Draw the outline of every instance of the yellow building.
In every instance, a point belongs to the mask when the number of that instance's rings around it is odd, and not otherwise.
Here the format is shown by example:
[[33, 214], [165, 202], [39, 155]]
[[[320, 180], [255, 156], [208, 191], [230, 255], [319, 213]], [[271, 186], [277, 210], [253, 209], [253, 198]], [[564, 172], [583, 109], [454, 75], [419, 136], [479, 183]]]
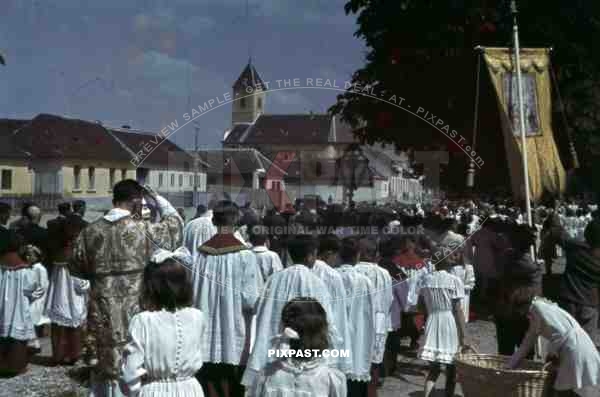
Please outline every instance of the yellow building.
[[[158, 139], [156, 134], [137, 132], [122, 128], [111, 128], [95, 123], [45, 114], [41, 114], [30, 120], [0, 120], [0, 199], [16, 203], [21, 199], [33, 199], [46, 202], [48, 207], [53, 207], [56, 202], [68, 199], [83, 199], [90, 204], [103, 208], [109, 208], [114, 184], [124, 179], [135, 179], [144, 184], [148, 184], [162, 193], [179, 192], [191, 192], [194, 187], [194, 175], [198, 183], [206, 180], [205, 172], [193, 173], [192, 157], [167, 139]], [[152, 148], [141, 162], [139, 147]], [[175, 181], [171, 186], [166, 183]]]

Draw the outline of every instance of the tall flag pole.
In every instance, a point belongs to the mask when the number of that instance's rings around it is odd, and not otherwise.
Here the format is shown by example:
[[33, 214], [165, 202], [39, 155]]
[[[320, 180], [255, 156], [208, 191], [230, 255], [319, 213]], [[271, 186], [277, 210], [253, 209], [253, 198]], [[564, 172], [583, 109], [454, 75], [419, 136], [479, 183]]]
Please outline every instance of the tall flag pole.
[[[517, 83], [519, 114], [519, 121], [521, 137], [521, 144], [523, 163], [523, 170], [526, 208], [527, 222], [530, 227], [533, 225], [532, 218], [530, 198], [530, 192], [528, 166], [527, 143], [526, 139], [524, 107], [523, 90], [521, 70], [520, 59], [520, 50], [518, 24], [517, 18], [518, 14], [516, 0], [511, 0], [511, 12], [513, 19], [514, 48]], [[532, 258], [534, 258], [534, 249], [532, 245], [530, 250], [531, 252]]]

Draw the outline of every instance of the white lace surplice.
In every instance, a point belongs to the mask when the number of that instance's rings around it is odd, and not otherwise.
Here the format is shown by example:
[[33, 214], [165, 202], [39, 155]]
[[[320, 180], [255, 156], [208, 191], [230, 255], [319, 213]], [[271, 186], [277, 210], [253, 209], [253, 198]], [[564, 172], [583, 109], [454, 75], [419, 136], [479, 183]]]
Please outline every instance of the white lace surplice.
[[374, 313], [375, 339], [375, 344], [373, 358], [373, 363], [379, 364], [383, 361], [383, 357], [385, 350], [385, 344], [388, 331], [391, 329], [391, 309], [393, 297], [392, 288], [392, 280], [388, 271], [372, 263], [361, 262], [353, 267], [354, 269], [368, 278], [371, 282], [373, 286]]
[[[202, 387], [193, 375], [201, 368], [205, 357], [203, 353], [202, 346], [205, 335], [207, 323], [204, 314], [199, 310], [192, 308], [186, 308], [173, 312], [163, 311], [149, 312], [143, 312], [133, 317], [130, 322], [128, 343], [124, 351], [122, 369], [122, 379], [128, 386], [130, 390], [130, 396], [151, 397], [177, 397], [181, 396], [198, 397], [204, 397]], [[145, 375], [146, 379], [143, 383], [141, 377]]]
[[265, 246], [257, 246], [252, 249], [256, 256], [257, 263], [261, 271], [262, 277], [265, 282], [269, 276], [276, 272], [283, 270], [283, 266], [279, 256], [276, 252], [270, 250]]
[[61, 326], [75, 328], [79, 327], [86, 321], [87, 315], [87, 309], [88, 293], [90, 286], [90, 282], [70, 275], [70, 273], [65, 264], [56, 263], [53, 270], [47, 296], [44, 314], [49, 318], [51, 322]]
[[306, 362], [287, 360], [276, 361], [267, 366], [260, 374], [253, 385], [248, 389], [246, 397], [347, 397], [346, 379], [342, 372], [336, 369], [328, 367], [322, 360], [317, 359]]
[[277, 348], [272, 341], [281, 331], [281, 316], [282, 310], [286, 303], [294, 298], [301, 297], [310, 297], [319, 301], [323, 306], [326, 312], [330, 326], [329, 332], [333, 347], [338, 347], [340, 343], [334, 321], [332, 321], [331, 298], [325, 284], [311, 272], [309, 268], [303, 265], [294, 265], [274, 274], [268, 279], [264, 292], [258, 304], [257, 317], [257, 337], [245, 370], [242, 382], [245, 386], [251, 385], [260, 371], [264, 369], [268, 363], [274, 361], [276, 357], [268, 357], [268, 349]]
[[212, 211], [209, 211], [200, 217], [189, 222], [183, 229], [183, 244], [190, 252], [194, 261], [198, 258], [198, 248], [216, 234], [217, 234], [217, 229], [212, 222]]
[[374, 298], [373, 293], [374, 289], [370, 280], [359, 272], [355, 270], [353, 266], [349, 265], [342, 265], [337, 269], [342, 276], [346, 293], [345, 301], [348, 315], [348, 326], [350, 329], [350, 334], [351, 346], [350, 355], [352, 362], [352, 368], [346, 372], [346, 376], [351, 380], [367, 382], [370, 380], [370, 371], [375, 345], [375, 328], [372, 323], [374, 316]]
[[464, 299], [464, 286], [462, 281], [457, 277], [445, 271], [437, 271], [424, 277], [420, 292], [424, 299], [427, 309], [428, 316], [425, 330], [424, 343], [419, 352], [418, 357], [427, 361], [448, 364], [452, 363], [459, 349], [458, 331], [452, 309], [452, 300]]
[[207, 316], [208, 328], [203, 343], [203, 349], [206, 353], [206, 362], [239, 365], [246, 347], [246, 336], [250, 328], [249, 317], [254, 311], [263, 286], [262, 276], [254, 255], [249, 249], [221, 255], [210, 255], [200, 254], [193, 268], [193, 298], [194, 306], [202, 311]]
[[[345, 289], [342, 277], [339, 272], [321, 260], [316, 260], [311, 270], [313, 274], [323, 281], [331, 297], [330, 303], [334, 324], [341, 338], [341, 344], [335, 347], [341, 349], [351, 349], [350, 331], [348, 325], [348, 317], [345, 300]], [[331, 362], [335, 364], [341, 371], [345, 372], [351, 368], [351, 362], [349, 358], [331, 358]]]
[[50, 319], [44, 315], [46, 299], [49, 286], [48, 272], [44, 266], [40, 263], [37, 263], [32, 266], [36, 283], [38, 287], [33, 295], [34, 300], [31, 303], [31, 315], [34, 326], [39, 326], [50, 323]]
[[0, 266], [0, 337], [9, 337], [17, 340], [24, 341], [30, 340], [36, 337], [30, 311], [30, 300], [34, 291], [38, 286], [35, 280], [35, 275], [31, 268], [11, 269]]

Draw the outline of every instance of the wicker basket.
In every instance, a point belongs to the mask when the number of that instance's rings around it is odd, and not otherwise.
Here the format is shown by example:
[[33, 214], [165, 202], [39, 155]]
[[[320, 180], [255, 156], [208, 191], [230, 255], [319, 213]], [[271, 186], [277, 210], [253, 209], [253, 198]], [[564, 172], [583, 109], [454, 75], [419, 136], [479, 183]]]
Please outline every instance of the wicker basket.
[[457, 380], [462, 386], [464, 397], [550, 397], [552, 393], [553, 376], [551, 372], [545, 371], [542, 363], [524, 360], [518, 370], [509, 370], [503, 369], [509, 358], [505, 356], [481, 354], [461, 354], [456, 357], [455, 361], [457, 372]]

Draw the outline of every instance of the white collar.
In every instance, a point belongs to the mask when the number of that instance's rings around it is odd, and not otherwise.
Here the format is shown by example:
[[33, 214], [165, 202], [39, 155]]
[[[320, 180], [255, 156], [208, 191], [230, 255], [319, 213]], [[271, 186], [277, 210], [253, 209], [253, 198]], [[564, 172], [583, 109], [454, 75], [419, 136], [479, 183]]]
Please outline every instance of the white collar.
[[130, 211], [119, 208], [112, 208], [103, 218], [106, 220], [110, 222], [116, 222], [121, 219], [122, 219], [131, 215]]
[[253, 252], [259, 253], [262, 252], [267, 252], [268, 250], [268, 248], [266, 246], [262, 245], [260, 246], [256, 246], [252, 248]]

